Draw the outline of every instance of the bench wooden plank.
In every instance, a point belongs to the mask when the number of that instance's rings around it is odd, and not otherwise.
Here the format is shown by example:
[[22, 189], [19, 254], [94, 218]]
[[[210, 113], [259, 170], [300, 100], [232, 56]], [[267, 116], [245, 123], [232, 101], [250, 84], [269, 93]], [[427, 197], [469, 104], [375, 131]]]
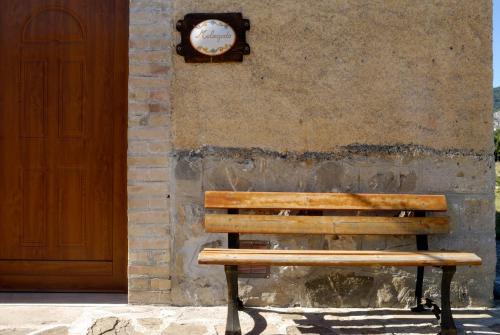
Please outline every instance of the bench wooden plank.
[[449, 232], [449, 217], [395, 217], [373, 216], [289, 216], [267, 215], [249, 215], [205, 214], [205, 231], [213, 233], [233, 233], [256, 234], [333, 234], [356, 235], [396, 235], [441, 234]]
[[314, 251], [292, 250], [268, 250], [246, 249], [224, 249], [206, 249], [201, 252], [198, 257], [199, 264], [238, 265], [292, 266], [446, 266], [469, 265], [481, 265], [482, 261], [478, 256], [472, 253], [462, 252], [438, 251], [420, 251], [412, 252], [390, 251], [372, 251], [368, 253], [364, 251], [348, 251], [328, 250]]
[[[284, 254], [309, 255], [330, 255], [334, 254], [353, 255], [377, 255], [389, 253], [392, 254], [406, 255], [410, 255], [421, 251], [401, 250], [336, 250], [338, 249], [330, 250], [309, 250], [297, 249], [293, 250], [281, 249], [243, 249], [221, 248], [204, 248], [202, 252], [209, 253], [220, 253], [221, 250], [228, 253], [247, 254], [259, 254], [271, 252], [275, 255]], [[462, 251], [450, 250], [452, 251], [432, 251], [435, 252], [441, 252], [462, 253]]]
[[463, 254], [461, 253], [471, 254], [468, 252], [452, 250], [442, 251], [424, 251], [402, 250], [309, 250], [297, 249], [293, 250], [281, 249], [241, 249], [219, 248], [204, 248], [203, 252], [209, 253], [213, 252], [218, 253], [222, 251], [229, 253], [246, 254], [254, 254], [271, 253], [277, 255], [281, 254], [314, 255], [333, 255], [331, 254], [340, 255], [382, 255], [388, 253], [392, 255], [409, 255], [422, 252], [444, 253]]
[[205, 207], [214, 209], [218, 208], [261, 209], [291, 209], [314, 210], [407, 210], [430, 211], [447, 211], [447, 206], [445, 195], [389, 194], [359, 194], [337, 193], [301, 193], [279, 192], [240, 192], [218, 191], [207, 191], [205, 194]]

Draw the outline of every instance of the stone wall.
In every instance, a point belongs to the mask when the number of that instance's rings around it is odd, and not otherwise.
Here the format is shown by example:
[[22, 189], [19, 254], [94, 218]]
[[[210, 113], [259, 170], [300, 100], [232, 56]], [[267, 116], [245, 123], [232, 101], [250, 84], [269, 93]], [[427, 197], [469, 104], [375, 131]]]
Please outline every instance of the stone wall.
[[[225, 278], [221, 267], [197, 265], [195, 256], [204, 246], [224, 246], [226, 236], [205, 233], [202, 227], [204, 190], [443, 193], [448, 197], [453, 232], [447, 236], [431, 237], [431, 249], [466, 249], [479, 253], [485, 264], [480, 268], [459, 268], [453, 284], [453, 306], [490, 304], [494, 270], [494, 168], [492, 155], [491, 74], [491, 3], [487, 1], [311, 1], [284, 0], [277, 2], [254, 0], [159, 0], [153, 1], [131, 0], [129, 175], [130, 302], [212, 305], [225, 303]], [[239, 282], [244, 301], [249, 305], [354, 306], [403, 306], [412, 304], [415, 268], [357, 268], [334, 269], [298, 267], [273, 268], [270, 279], [246, 279]], [[223, 12], [238, 11], [251, 20], [252, 28], [246, 35], [253, 52], [240, 64], [187, 64], [173, 51], [180, 35], [173, 29], [175, 22], [189, 12]], [[273, 248], [364, 249], [415, 249], [414, 238], [328, 236], [312, 237], [247, 236], [271, 241]], [[438, 297], [438, 270], [428, 269], [425, 285], [428, 296]]]
[[[309, 153], [302, 154], [280, 153], [258, 149], [231, 149], [208, 147], [192, 152], [178, 152], [176, 157], [174, 211], [175, 232], [173, 247], [173, 268], [172, 303], [182, 305], [215, 305], [224, 303], [226, 283], [222, 267], [197, 265], [196, 254], [204, 247], [226, 246], [226, 235], [205, 233], [202, 226], [204, 190], [264, 190], [283, 191], [397, 193], [443, 193], [447, 195], [452, 225], [450, 234], [446, 236], [430, 236], [430, 249], [471, 250], [482, 256], [485, 265], [481, 268], [459, 267], [452, 289], [453, 306], [484, 306], [490, 303], [494, 273], [494, 225], [492, 172], [494, 163], [491, 158], [457, 151], [435, 151], [415, 146], [350, 146], [333, 153]], [[339, 268], [273, 267], [269, 279], [240, 279], [240, 288], [244, 302], [250, 305], [374, 307], [394, 307], [407, 306], [413, 303], [416, 268]], [[278, 236], [244, 235], [243, 239], [258, 239], [271, 241], [272, 248], [296, 249], [305, 248], [317, 249], [416, 250], [415, 238], [395, 236], [391, 237], [316, 236], [283, 238]], [[429, 268], [426, 273], [425, 296], [439, 299], [440, 270]]]

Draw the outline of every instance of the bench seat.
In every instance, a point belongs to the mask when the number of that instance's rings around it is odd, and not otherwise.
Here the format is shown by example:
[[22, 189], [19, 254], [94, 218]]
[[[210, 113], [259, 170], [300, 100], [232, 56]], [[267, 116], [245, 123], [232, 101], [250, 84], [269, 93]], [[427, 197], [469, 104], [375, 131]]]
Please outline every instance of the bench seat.
[[[335, 267], [412, 266], [417, 267], [415, 290], [416, 306], [410, 309], [415, 312], [433, 311], [441, 325], [441, 335], [456, 335], [457, 331], [452, 315], [450, 302], [451, 282], [457, 266], [481, 265], [481, 258], [473, 253], [464, 251], [429, 251], [428, 235], [449, 234], [451, 228], [446, 196], [435, 194], [383, 194], [335, 193], [268, 192], [206, 191], [205, 198], [204, 230], [210, 233], [227, 233], [227, 248], [205, 248], [198, 255], [198, 264], [223, 265], [228, 285], [228, 310], [225, 335], [242, 335], [237, 310], [244, 307], [238, 293], [238, 266], [324, 266]], [[241, 249], [240, 238], [241, 234], [293, 235], [297, 238], [307, 235], [389, 236], [394, 235], [414, 236], [416, 240], [416, 250], [295, 250]], [[442, 268], [441, 287], [441, 310], [431, 299], [423, 297], [424, 269], [428, 265]]]
[[470, 265], [481, 265], [481, 258], [474, 254], [466, 252], [444, 251], [374, 251], [316, 250], [280, 250], [206, 248], [198, 256], [198, 264], [239, 265], [291, 266], [447, 266]]

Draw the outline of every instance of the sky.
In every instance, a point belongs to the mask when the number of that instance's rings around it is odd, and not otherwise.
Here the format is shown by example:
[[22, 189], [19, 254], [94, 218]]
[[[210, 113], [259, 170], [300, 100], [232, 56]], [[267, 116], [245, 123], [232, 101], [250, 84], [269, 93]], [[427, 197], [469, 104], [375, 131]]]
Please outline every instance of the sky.
[[496, 87], [500, 86], [500, 0], [493, 0], [493, 87]]

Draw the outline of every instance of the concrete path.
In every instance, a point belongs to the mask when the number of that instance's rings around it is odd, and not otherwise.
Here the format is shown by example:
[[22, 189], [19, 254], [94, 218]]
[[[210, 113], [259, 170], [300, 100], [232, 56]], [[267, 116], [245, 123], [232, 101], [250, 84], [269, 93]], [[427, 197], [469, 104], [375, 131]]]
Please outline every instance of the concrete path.
[[[26, 303], [0, 303], [0, 335], [52, 335], [67, 334], [88, 335], [107, 334], [133, 335], [150, 334], [173, 335], [219, 335], [224, 334], [226, 307], [181, 307], [135, 306], [119, 303], [108, 304], [98, 303], [75, 304], [62, 302], [46, 304], [24, 302]], [[437, 334], [439, 330], [435, 318], [429, 314], [415, 314], [399, 309], [344, 309], [272, 308], [249, 308], [239, 313], [244, 334], [254, 335], [261, 334], [285, 334], [290, 335], [337, 334]], [[500, 334], [500, 308], [495, 309], [474, 309], [456, 310], [454, 314], [461, 334]]]

